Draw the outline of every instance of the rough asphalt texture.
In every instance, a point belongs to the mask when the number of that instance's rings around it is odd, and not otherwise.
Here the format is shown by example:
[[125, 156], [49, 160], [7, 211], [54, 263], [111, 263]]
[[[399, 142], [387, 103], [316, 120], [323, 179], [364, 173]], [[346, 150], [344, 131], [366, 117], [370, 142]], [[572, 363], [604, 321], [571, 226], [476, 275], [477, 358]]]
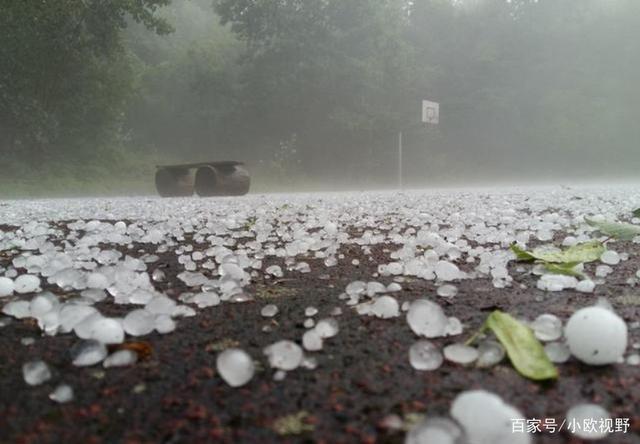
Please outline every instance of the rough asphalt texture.
[[[408, 419], [414, 414], [447, 415], [452, 399], [463, 390], [481, 388], [495, 392], [522, 411], [527, 418], [555, 417], [560, 424], [568, 408], [579, 402], [594, 402], [607, 407], [612, 417], [631, 418], [629, 433], [610, 435], [603, 443], [640, 443], [640, 367], [625, 365], [591, 367], [572, 360], [558, 366], [561, 375], [556, 382], [536, 383], [521, 377], [506, 360], [491, 369], [467, 368], [447, 362], [434, 372], [416, 372], [409, 364], [407, 350], [416, 339], [406, 323], [359, 316], [337, 297], [354, 280], [370, 281], [379, 263], [389, 263], [388, 252], [397, 249], [397, 245], [375, 245], [369, 258], [355, 244], [341, 247], [346, 259], [327, 269], [318, 258], [304, 258], [313, 272], [305, 274], [289, 271], [280, 279], [255, 278], [248, 290], [257, 298], [252, 303], [224, 304], [203, 310], [195, 317], [178, 319], [178, 329], [169, 335], [152, 334], [140, 339], [149, 343], [152, 354], [133, 367], [121, 369], [77, 368], [70, 365], [69, 348], [78, 340], [73, 335], [43, 336], [32, 320], [16, 320], [0, 330], [0, 441], [25, 443], [182, 442], [261, 443], [279, 442], [358, 443], [403, 443], [405, 432], [386, 427], [382, 419], [392, 414]], [[553, 313], [566, 320], [575, 310], [605, 296], [624, 319], [640, 319], [640, 292], [624, 282], [640, 268], [640, 246], [616, 241], [616, 250], [630, 253], [630, 259], [615, 267], [605, 286], [597, 286], [594, 295], [569, 290], [551, 294], [534, 289], [537, 278], [530, 274], [530, 265], [523, 274], [516, 271], [517, 265], [512, 261], [509, 270], [515, 281], [527, 285], [496, 289], [488, 278], [459, 281], [459, 292], [450, 306], [440, 300], [448, 315], [458, 317], [465, 326], [464, 340], [477, 329], [494, 308], [531, 320], [541, 313]], [[342, 307], [339, 335], [325, 341], [323, 352], [316, 353], [319, 365], [315, 370], [299, 369], [288, 373], [284, 381], [274, 381], [261, 349], [281, 338], [299, 340], [303, 332], [304, 308], [311, 305], [320, 309], [316, 319], [328, 316], [333, 307]], [[233, 389], [216, 375], [215, 360], [218, 350], [235, 343], [262, 362], [262, 368], [245, 387]], [[164, 267], [168, 281], [156, 284], [157, 289], [174, 298], [188, 289], [175, 275], [183, 270], [170, 250], [149, 268]], [[54, 379], [40, 386], [28, 387], [22, 379], [21, 364], [32, 359], [44, 359], [54, 371]], [[401, 302], [436, 294], [434, 282], [408, 278], [401, 292], [393, 294]], [[305, 432], [284, 435], [274, 430], [277, 419], [302, 411], [308, 412]], [[47, 396], [59, 382], [69, 383], [75, 390], [75, 400], [61, 406], [50, 401]], [[582, 443], [565, 431], [535, 435], [537, 443]], [[259, 311], [267, 302], [276, 304], [281, 312], [273, 319], [262, 318]], [[125, 313], [124, 307], [102, 302], [99, 310], [110, 316]], [[155, 253], [154, 246], [137, 245], [126, 253]], [[630, 344], [640, 342], [640, 329], [630, 330]], [[0, 265], [9, 265], [12, 255], [0, 251]], [[278, 263], [285, 268], [282, 260], [268, 256], [263, 267]], [[38, 338], [31, 347], [20, 344], [23, 337]], [[432, 340], [440, 346], [453, 342], [451, 338]], [[380, 283], [391, 284], [393, 277], [379, 277]], [[60, 288], [44, 286], [61, 296]], [[351, 265], [351, 259], [360, 259], [360, 266]], [[271, 325], [272, 332], [263, 332], [264, 325]], [[585, 268], [592, 275], [594, 263]]]

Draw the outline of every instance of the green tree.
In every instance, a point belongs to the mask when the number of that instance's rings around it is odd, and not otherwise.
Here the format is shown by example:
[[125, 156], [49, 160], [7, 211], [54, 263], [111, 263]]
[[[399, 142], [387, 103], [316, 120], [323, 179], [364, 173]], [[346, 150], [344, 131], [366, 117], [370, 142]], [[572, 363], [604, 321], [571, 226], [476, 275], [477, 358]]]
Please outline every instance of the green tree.
[[124, 106], [131, 87], [132, 73], [126, 51], [122, 44], [121, 32], [127, 25], [128, 17], [159, 33], [171, 32], [169, 24], [154, 14], [158, 7], [168, 4], [170, 0], [116, 0], [112, 1], [90, 0], [30, 1], [5, 0], [0, 7], [0, 114], [0, 147], [5, 161], [27, 165], [36, 170], [50, 162], [71, 163], [95, 158], [118, 137]]

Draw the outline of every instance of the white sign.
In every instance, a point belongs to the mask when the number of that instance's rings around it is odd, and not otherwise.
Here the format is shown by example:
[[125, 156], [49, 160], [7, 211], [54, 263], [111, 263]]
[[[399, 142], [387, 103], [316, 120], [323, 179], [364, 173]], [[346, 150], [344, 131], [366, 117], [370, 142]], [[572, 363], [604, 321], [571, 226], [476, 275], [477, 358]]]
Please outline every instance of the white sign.
[[439, 103], [426, 100], [422, 100], [422, 122], [426, 123], [435, 124], [439, 124]]

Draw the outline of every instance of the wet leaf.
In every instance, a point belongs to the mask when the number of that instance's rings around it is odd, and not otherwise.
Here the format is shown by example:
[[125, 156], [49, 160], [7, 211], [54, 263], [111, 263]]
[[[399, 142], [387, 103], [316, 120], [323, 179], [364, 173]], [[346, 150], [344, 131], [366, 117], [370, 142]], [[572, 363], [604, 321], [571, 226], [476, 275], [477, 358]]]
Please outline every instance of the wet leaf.
[[631, 240], [637, 236], [640, 236], [640, 226], [626, 223], [600, 221], [596, 221], [585, 217], [585, 222], [589, 225], [598, 229], [601, 233], [620, 240]]
[[632, 215], [635, 217], [640, 218], [640, 208], [638, 208], [632, 211]]
[[529, 261], [538, 260], [546, 263], [567, 264], [574, 263], [573, 267], [579, 263], [591, 262], [599, 259], [605, 249], [604, 245], [598, 241], [591, 241], [582, 243], [560, 250], [550, 246], [539, 247], [530, 252], [522, 249], [515, 244], [511, 244], [511, 250], [515, 253], [518, 260], [523, 261]]
[[486, 328], [491, 329], [498, 339], [505, 348], [510, 360], [518, 372], [523, 376], [533, 380], [543, 380], [558, 378], [558, 372], [547, 356], [542, 345], [534, 335], [532, 330], [518, 321], [508, 314], [500, 311], [494, 311], [488, 318], [486, 322]]
[[545, 263], [544, 266], [546, 270], [552, 273], [565, 275], [577, 277], [581, 277], [585, 276], [581, 272], [576, 270], [575, 267], [581, 263], [579, 262], [571, 262], [562, 264], [550, 263]]

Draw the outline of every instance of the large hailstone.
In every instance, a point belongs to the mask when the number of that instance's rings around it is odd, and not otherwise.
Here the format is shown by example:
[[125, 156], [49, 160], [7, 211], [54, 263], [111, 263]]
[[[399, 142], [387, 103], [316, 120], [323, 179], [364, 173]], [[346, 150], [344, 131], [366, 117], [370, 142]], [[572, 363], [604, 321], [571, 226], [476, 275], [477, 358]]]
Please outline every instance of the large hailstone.
[[569, 348], [574, 357], [589, 365], [604, 365], [618, 362], [622, 357], [626, 349], [628, 333], [626, 323], [614, 312], [599, 306], [593, 306], [581, 309], [574, 313], [569, 320], [565, 328], [565, 334]]
[[531, 444], [531, 435], [524, 432], [514, 432], [514, 419], [522, 422], [526, 420], [522, 413], [513, 407], [507, 404], [498, 396], [490, 392], [482, 390], [471, 390], [459, 394], [452, 403], [450, 414], [465, 430], [469, 444]]
[[249, 355], [243, 350], [235, 348], [231, 348], [220, 353], [217, 358], [216, 364], [218, 372], [224, 381], [232, 387], [238, 387], [244, 385], [252, 379], [255, 369], [253, 361]]

